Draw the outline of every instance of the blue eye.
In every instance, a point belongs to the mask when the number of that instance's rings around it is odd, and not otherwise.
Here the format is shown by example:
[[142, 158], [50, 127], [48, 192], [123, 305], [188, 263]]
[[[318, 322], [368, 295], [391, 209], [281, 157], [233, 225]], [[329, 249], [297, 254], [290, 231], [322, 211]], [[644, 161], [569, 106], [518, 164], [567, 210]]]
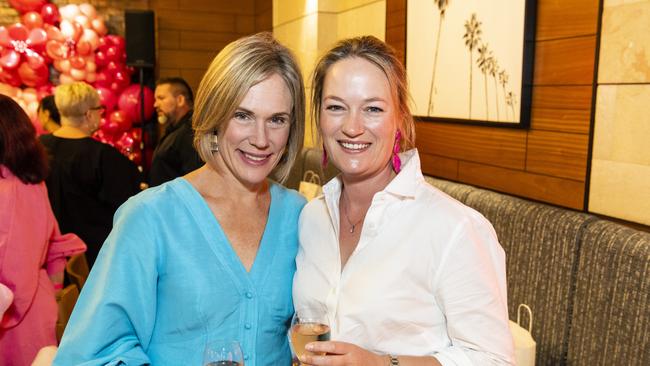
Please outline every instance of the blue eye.
[[377, 107], [373, 106], [370, 106], [366, 108], [366, 111], [373, 113], [380, 113], [384, 111], [382, 108]]
[[329, 111], [342, 111], [344, 108], [342, 106], [333, 104], [331, 105], [329, 105], [325, 106], [325, 109]]
[[233, 117], [236, 119], [241, 120], [247, 120], [251, 117], [248, 114], [240, 111], [236, 111], [238, 112], [235, 112]]
[[275, 127], [281, 127], [287, 124], [288, 124], [288, 118], [284, 116], [274, 116], [270, 119], [270, 123]]

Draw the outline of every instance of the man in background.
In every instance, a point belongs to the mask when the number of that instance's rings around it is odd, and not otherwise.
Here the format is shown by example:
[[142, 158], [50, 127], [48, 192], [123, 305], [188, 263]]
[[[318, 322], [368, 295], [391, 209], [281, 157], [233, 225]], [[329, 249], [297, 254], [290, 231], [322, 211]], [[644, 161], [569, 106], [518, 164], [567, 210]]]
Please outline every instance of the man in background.
[[193, 94], [191, 88], [185, 80], [179, 77], [170, 77], [159, 80], [156, 85], [154, 106], [156, 110], [159, 123], [166, 126], [165, 131], [154, 152], [149, 177], [150, 186], [155, 186], [176, 178], [196, 169], [203, 164], [193, 146], [193, 133], [191, 124], [193, 104]]

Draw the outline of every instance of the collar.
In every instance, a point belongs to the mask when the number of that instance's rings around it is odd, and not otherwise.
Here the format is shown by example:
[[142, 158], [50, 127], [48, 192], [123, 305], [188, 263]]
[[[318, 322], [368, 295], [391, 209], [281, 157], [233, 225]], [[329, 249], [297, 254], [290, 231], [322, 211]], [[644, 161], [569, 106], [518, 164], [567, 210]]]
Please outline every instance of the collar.
[[[402, 162], [402, 169], [382, 191], [401, 199], [408, 198], [414, 198], [418, 186], [424, 179], [421, 172], [420, 161], [417, 149], [415, 148], [398, 154]], [[323, 186], [323, 192], [328, 202], [337, 202], [340, 196], [342, 184], [340, 176], [337, 176]]]
[[173, 132], [178, 129], [185, 124], [188, 123], [191, 125], [192, 115], [193, 110], [190, 110], [177, 121], [174, 123], [168, 125], [165, 129], [165, 135], [167, 135]]

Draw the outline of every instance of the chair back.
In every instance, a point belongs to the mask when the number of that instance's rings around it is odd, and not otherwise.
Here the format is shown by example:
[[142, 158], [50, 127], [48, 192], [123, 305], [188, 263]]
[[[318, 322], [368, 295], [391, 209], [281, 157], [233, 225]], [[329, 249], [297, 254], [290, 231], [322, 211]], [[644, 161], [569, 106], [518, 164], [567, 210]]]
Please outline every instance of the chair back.
[[68, 321], [78, 298], [79, 294], [79, 290], [75, 284], [70, 284], [56, 294], [56, 299], [58, 306], [58, 317], [56, 325], [56, 331], [57, 341], [60, 341]]
[[66, 265], [66, 272], [71, 283], [76, 285], [79, 291], [81, 291], [84, 285], [89, 274], [89, 267], [84, 253], [80, 253], [71, 257], [68, 261]]

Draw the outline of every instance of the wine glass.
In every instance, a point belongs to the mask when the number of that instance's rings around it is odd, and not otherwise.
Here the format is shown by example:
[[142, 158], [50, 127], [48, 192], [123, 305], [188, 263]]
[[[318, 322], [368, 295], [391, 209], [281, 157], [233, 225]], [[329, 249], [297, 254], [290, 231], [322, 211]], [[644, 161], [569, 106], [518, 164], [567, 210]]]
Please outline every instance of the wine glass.
[[305, 350], [305, 345], [311, 342], [318, 341], [326, 341], [330, 340], [330, 323], [328, 318], [326, 309], [322, 306], [308, 306], [297, 309], [293, 316], [289, 333], [290, 343], [293, 353], [298, 357], [302, 357], [305, 353], [323, 355], [326, 353], [318, 353], [310, 352]]
[[216, 340], [208, 343], [205, 348], [204, 352], [203, 361], [203, 366], [244, 366], [243, 355], [240, 345], [237, 341]]

